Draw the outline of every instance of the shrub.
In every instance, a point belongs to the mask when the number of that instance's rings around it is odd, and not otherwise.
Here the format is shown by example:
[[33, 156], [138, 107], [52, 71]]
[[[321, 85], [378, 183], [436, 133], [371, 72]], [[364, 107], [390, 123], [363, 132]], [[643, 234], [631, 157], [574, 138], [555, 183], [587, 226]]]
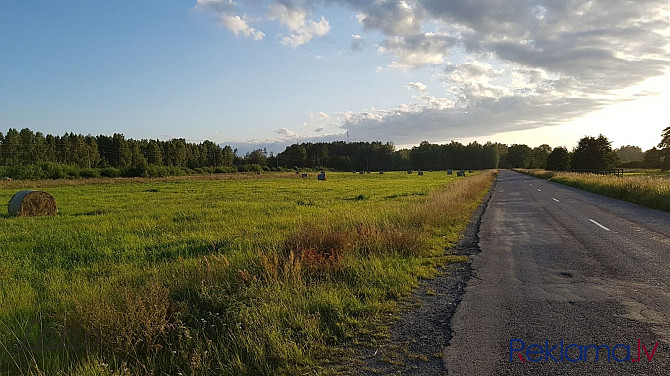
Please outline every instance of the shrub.
[[83, 178], [96, 178], [100, 176], [100, 173], [96, 170], [88, 168], [80, 171], [80, 176]]
[[106, 177], [114, 178], [115, 177], [119, 177], [121, 174], [119, 169], [111, 167], [107, 167], [109, 168], [104, 168], [101, 170], [100, 171], [100, 175]]

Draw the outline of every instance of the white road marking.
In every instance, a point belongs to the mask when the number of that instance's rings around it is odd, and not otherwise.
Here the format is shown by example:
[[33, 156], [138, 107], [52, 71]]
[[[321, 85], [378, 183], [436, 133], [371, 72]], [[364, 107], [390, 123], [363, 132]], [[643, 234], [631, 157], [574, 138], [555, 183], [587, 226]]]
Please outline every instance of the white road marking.
[[611, 231], [610, 229], [606, 227], [594, 220], [593, 219], [589, 219], [589, 221], [593, 223], [603, 229], [607, 231]]
[[554, 198], [552, 198], [553, 200], [560, 203], [560, 201], [558, 199]]

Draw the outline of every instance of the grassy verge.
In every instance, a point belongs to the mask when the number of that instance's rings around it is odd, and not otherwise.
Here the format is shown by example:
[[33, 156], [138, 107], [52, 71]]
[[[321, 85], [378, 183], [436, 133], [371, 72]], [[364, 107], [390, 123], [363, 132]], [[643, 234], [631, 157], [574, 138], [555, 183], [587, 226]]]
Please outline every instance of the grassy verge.
[[[331, 174], [325, 183], [314, 179], [178, 180], [125, 181], [121, 183], [54, 186], [48, 189], [60, 204], [57, 217], [13, 218], [0, 216], [0, 237], [5, 240], [0, 252], [0, 374], [25, 375], [271, 375], [315, 373], [348, 342], [365, 335], [377, 335], [380, 320], [397, 311], [399, 298], [410, 293], [421, 278], [434, 276], [436, 266], [454, 259], [444, 254], [444, 247], [456, 241], [493, 179], [493, 173], [486, 172], [460, 180], [438, 172], [421, 177], [398, 173], [374, 175]], [[8, 200], [17, 187], [0, 190], [0, 201]]]
[[670, 179], [666, 176], [636, 175], [620, 177], [563, 172], [557, 172], [542, 170], [535, 170], [517, 169], [516, 171], [577, 188], [635, 203], [647, 207], [666, 211], [670, 211]]

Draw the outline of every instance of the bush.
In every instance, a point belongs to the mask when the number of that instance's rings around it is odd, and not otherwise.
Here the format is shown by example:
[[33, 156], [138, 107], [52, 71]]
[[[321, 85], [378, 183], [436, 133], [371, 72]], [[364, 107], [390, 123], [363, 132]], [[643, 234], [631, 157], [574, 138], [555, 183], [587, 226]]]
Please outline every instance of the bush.
[[258, 164], [246, 164], [244, 165], [238, 166], [238, 171], [241, 172], [257, 172], [259, 173], [263, 171], [263, 168]]
[[96, 178], [100, 176], [100, 174], [98, 170], [88, 168], [86, 169], [82, 169], [79, 174], [81, 178]]
[[121, 174], [120, 170], [116, 168], [110, 167], [109, 168], [105, 168], [100, 171], [100, 175], [105, 177], [116, 178], [114, 177], [119, 177]]

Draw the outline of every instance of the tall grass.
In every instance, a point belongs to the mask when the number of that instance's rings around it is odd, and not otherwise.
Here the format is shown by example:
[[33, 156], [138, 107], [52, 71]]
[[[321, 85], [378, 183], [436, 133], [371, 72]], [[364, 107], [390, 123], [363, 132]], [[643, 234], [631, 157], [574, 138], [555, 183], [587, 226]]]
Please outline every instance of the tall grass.
[[647, 207], [666, 211], [670, 211], [670, 178], [666, 176], [660, 176], [638, 175], [620, 177], [578, 173], [564, 172], [556, 172], [541, 170], [523, 170], [521, 169], [517, 171], [527, 174], [577, 188], [635, 203]]
[[[388, 325], [386, 318], [398, 310], [398, 299], [410, 293], [420, 278], [433, 277], [437, 266], [451, 259], [444, 255], [444, 247], [456, 240], [494, 177], [490, 171], [459, 180], [437, 172], [421, 177], [393, 174], [361, 177], [334, 173], [326, 183], [298, 179], [244, 180], [130, 180], [118, 184], [62, 186], [48, 189], [59, 202], [59, 215], [53, 218], [0, 218], [0, 236], [7, 241], [0, 251], [0, 374], [33, 375], [274, 375], [319, 372], [330, 357], [339, 356], [346, 345], [365, 336], [381, 336]], [[10, 197], [12, 190], [0, 190], [0, 200]]]

